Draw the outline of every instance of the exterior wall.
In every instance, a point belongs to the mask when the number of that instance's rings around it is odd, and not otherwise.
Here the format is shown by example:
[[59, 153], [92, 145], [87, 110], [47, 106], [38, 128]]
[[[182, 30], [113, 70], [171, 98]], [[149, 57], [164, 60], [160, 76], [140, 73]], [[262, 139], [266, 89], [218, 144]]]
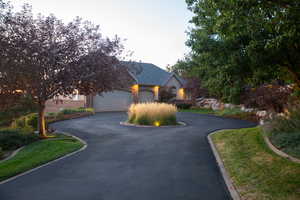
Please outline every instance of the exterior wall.
[[58, 112], [62, 110], [63, 109], [75, 108], [84, 107], [85, 105], [85, 101], [83, 100], [79, 100], [73, 101], [75, 100], [66, 99], [68, 100], [56, 100], [58, 101], [52, 100], [48, 100], [46, 103], [45, 113], [46, 112]]
[[182, 85], [179, 81], [174, 75], [173, 77], [171, 77], [165, 85], [165, 86], [169, 87], [173, 87], [176, 92], [176, 99], [182, 100], [185, 99], [184, 90], [182, 89]]
[[115, 90], [115, 91], [104, 93], [101, 95], [97, 95], [93, 97], [93, 108], [94, 108], [96, 112], [115, 111], [126, 111], [133, 101], [133, 99], [132, 95], [130, 91], [122, 90]]
[[155, 99], [155, 95], [153, 89], [155, 87], [151, 86], [145, 86], [141, 85], [139, 88], [138, 95], [138, 102], [153, 102]]

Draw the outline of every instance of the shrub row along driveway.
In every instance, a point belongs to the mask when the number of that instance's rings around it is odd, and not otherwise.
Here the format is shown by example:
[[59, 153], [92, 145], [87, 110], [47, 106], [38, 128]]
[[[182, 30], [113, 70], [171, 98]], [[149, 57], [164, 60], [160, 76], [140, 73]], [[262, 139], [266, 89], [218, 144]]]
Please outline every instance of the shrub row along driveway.
[[94, 116], [60, 122], [53, 125], [56, 129], [71, 133], [83, 139], [89, 144], [86, 150], [21, 177], [0, 186], [0, 199], [15, 200], [29, 199], [34, 200], [65, 200], [69, 199], [76, 200], [173, 200], [207, 199], [212, 200], [230, 199], [229, 195], [210, 148], [206, 137], [208, 133], [218, 129], [239, 128], [253, 126], [253, 123], [231, 119], [227, 119], [206, 115], [202, 115], [191, 113], [179, 113], [178, 118], [188, 124], [187, 126], [175, 127], [146, 128], [128, 127], [121, 126], [118, 122], [126, 120], [126, 113], [99, 113]]

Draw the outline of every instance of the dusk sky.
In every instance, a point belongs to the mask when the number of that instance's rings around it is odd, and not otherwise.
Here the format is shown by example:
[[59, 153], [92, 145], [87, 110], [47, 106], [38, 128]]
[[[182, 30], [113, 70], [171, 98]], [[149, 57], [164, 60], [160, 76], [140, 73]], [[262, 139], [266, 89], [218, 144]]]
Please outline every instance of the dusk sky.
[[49, 1], [33, 0], [10, 0], [17, 10], [25, 2], [32, 5], [34, 13], [41, 13], [45, 15], [52, 13], [59, 18], [67, 22], [79, 16], [94, 23], [99, 25], [104, 36], [112, 37], [116, 34], [123, 39], [128, 39], [124, 43], [126, 49], [135, 52], [131, 58], [134, 60], [152, 63], [164, 68], [169, 64], [175, 64], [178, 59], [182, 58], [189, 49], [184, 45], [187, 38], [186, 32], [189, 26], [188, 22], [191, 18], [192, 14], [187, 8], [185, 0], [95, 0], [53, 0]]

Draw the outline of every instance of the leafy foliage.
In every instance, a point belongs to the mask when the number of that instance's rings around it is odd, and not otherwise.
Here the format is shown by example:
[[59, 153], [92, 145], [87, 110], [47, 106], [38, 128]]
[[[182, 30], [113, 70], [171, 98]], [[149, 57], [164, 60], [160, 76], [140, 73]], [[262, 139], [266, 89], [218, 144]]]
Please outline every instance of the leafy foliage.
[[59, 112], [60, 115], [60, 113], [65, 115], [66, 114], [72, 114], [76, 113], [89, 112], [94, 113], [94, 109], [92, 108], [75, 108], [71, 109], [65, 109]]
[[286, 133], [299, 132], [300, 130], [300, 107], [299, 105], [297, 106], [289, 109], [289, 110], [287, 114], [283, 116], [278, 116], [265, 125], [265, 131], [269, 133]]
[[0, 127], [5, 127], [10, 126], [13, 121], [14, 120], [20, 117], [28, 114], [37, 111], [37, 108], [35, 104], [33, 104], [31, 98], [27, 97], [21, 97], [19, 100], [12, 103], [10, 103], [10, 107], [8, 107], [0, 112]]
[[35, 135], [31, 132], [24, 129], [2, 129], [4, 130], [0, 130], [0, 147], [4, 150], [14, 150], [18, 148], [31, 143], [38, 140], [39, 139], [37, 135]]
[[[34, 17], [30, 6], [24, 5], [23, 9], [18, 13], [10, 12], [4, 13], [0, 21], [0, 99], [7, 98], [11, 98], [15, 101], [22, 95], [29, 96], [38, 107], [40, 130], [41, 136], [46, 137], [44, 116], [45, 102], [53, 97], [61, 95], [66, 96], [71, 95], [77, 90], [84, 95], [106, 92], [118, 87], [125, 87], [128, 82], [129, 77], [126, 69], [118, 59], [123, 49], [118, 37], [113, 39], [103, 38], [99, 30], [99, 26], [94, 25], [90, 22], [77, 18], [70, 23], [66, 24], [52, 15], [46, 17], [41, 15]], [[0, 102], [1, 105], [5, 105], [10, 101]]]
[[275, 112], [280, 113], [284, 111], [284, 108], [286, 108], [289, 101], [293, 92], [293, 91], [292, 87], [287, 86], [283, 86], [276, 84], [269, 84], [267, 85], [263, 85], [257, 88], [252, 88], [247, 90], [243, 96], [243, 103], [244, 103], [246, 107], [254, 108], [258, 108], [258, 109], [271, 111]]
[[240, 99], [240, 95], [245, 87], [253, 87], [279, 79], [294, 83], [299, 87], [300, 85], [300, 52], [299, 48], [300, 38], [299, 24], [300, 12], [299, 13], [300, 3], [298, 0], [285, 1], [269, 1], [239, 0], [235, 1], [221, 0], [186, 0], [189, 8], [195, 15], [191, 21], [193, 27], [189, 32], [189, 39], [186, 44], [192, 49], [192, 53], [186, 57], [183, 61], [179, 61], [175, 69], [181, 73], [187, 73], [200, 79], [204, 87], [209, 89], [210, 93], [220, 98], [224, 101], [239, 103]]
[[290, 108], [288, 113], [284, 116], [278, 116], [271, 121], [264, 125], [264, 129], [265, 131], [268, 135], [272, 143], [279, 148], [287, 153], [300, 158], [300, 107], [299, 105], [296, 107]]

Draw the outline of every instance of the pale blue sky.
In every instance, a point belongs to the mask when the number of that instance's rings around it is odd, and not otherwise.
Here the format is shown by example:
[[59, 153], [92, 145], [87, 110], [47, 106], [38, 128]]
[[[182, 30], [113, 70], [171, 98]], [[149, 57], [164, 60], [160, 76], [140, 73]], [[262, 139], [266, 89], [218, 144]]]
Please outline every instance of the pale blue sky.
[[17, 10], [24, 2], [32, 4], [34, 13], [41, 13], [44, 15], [51, 13], [55, 14], [58, 18], [64, 19], [66, 22], [72, 20], [74, 17], [79, 16], [96, 24], [99, 24], [102, 32], [105, 36], [112, 37], [117, 34], [120, 37], [127, 40], [124, 44], [126, 49], [134, 52], [132, 59], [138, 61], [149, 62], [157, 65], [161, 67], [165, 67], [169, 64], [175, 64], [177, 60], [183, 57], [188, 50], [185, 44], [187, 37], [185, 32], [189, 26], [188, 21], [192, 18], [192, 13], [187, 10], [185, 0], [10, 0]]

